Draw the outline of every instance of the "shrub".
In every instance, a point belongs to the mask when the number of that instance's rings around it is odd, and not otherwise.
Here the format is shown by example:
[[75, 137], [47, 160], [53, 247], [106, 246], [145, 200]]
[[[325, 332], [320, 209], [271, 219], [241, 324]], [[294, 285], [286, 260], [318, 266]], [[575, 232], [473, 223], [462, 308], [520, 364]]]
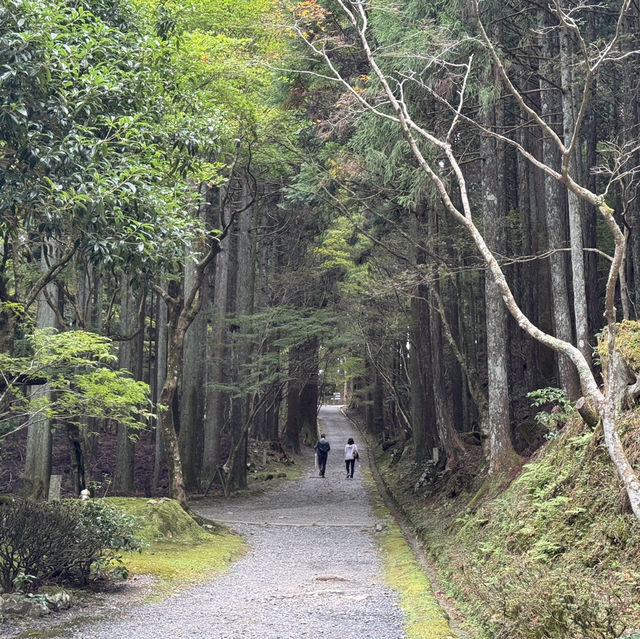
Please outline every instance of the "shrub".
[[140, 543], [133, 534], [133, 519], [98, 501], [83, 502], [68, 500], [42, 503], [19, 500], [0, 506], [0, 588], [5, 592], [14, 590], [17, 578], [30, 589], [35, 589], [44, 582], [69, 583], [85, 583], [93, 570], [101, 570], [118, 558], [118, 551], [140, 549]]

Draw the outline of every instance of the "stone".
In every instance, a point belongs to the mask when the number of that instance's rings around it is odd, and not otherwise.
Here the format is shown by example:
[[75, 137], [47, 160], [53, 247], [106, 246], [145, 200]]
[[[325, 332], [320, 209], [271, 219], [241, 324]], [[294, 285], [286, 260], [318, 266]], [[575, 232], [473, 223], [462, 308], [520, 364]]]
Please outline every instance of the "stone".
[[67, 592], [62, 591], [50, 594], [45, 596], [47, 602], [49, 607], [57, 611], [67, 609], [71, 607], [71, 596]]
[[48, 496], [48, 501], [60, 500], [61, 493], [62, 475], [54, 475], [56, 474], [50, 476], [50, 480]]

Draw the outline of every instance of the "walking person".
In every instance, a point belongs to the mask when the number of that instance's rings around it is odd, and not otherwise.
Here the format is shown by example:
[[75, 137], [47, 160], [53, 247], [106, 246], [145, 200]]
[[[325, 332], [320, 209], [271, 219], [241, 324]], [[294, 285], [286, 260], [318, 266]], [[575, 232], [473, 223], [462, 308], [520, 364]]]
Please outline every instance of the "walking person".
[[349, 438], [347, 443], [345, 447], [345, 462], [346, 466], [347, 478], [353, 478], [354, 474], [355, 461], [359, 458], [358, 450], [353, 438]]
[[319, 470], [319, 476], [324, 478], [325, 474], [326, 466], [328, 455], [329, 450], [330, 452], [330, 445], [326, 438], [325, 434], [321, 434], [320, 438], [315, 445], [316, 454], [317, 458], [317, 462]]

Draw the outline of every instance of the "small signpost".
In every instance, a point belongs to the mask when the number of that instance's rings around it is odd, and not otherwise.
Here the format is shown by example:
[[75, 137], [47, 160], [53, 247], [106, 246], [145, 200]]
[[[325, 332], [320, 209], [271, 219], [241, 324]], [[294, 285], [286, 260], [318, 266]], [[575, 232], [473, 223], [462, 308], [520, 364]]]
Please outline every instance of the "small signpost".
[[60, 500], [61, 492], [62, 475], [50, 475], [50, 481], [48, 497], [48, 501]]

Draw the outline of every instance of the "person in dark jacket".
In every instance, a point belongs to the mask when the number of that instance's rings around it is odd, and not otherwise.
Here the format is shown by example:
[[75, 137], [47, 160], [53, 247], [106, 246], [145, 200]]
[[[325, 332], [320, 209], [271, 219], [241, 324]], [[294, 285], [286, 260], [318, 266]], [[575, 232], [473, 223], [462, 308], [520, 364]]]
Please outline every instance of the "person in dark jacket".
[[320, 477], [324, 477], [328, 455], [328, 453], [330, 450], [330, 444], [326, 439], [325, 434], [321, 434], [320, 438], [315, 445], [315, 447], [319, 472]]

